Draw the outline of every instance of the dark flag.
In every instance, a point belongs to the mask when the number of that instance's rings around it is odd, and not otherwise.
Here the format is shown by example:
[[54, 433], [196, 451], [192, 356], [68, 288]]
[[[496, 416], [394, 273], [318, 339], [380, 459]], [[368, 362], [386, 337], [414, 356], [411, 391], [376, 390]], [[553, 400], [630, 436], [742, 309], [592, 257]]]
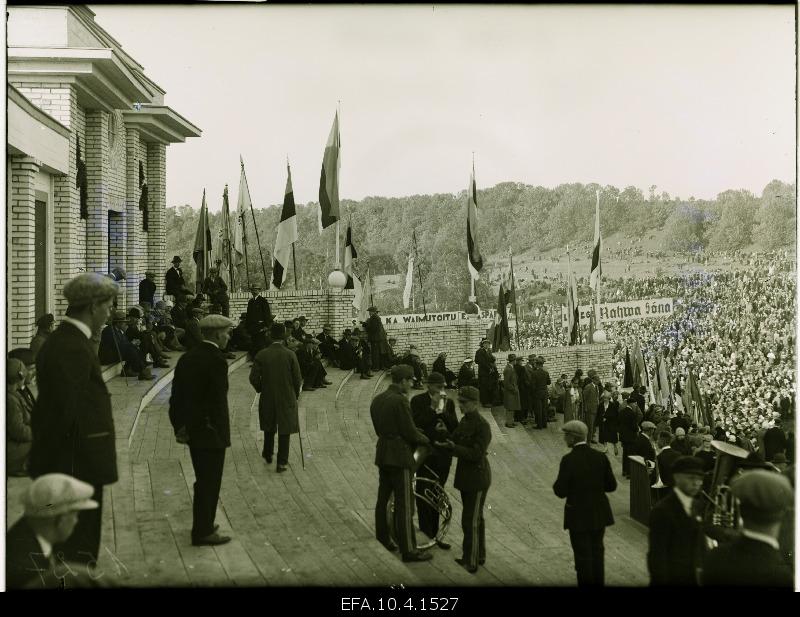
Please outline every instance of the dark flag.
[[193, 259], [197, 265], [196, 280], [196, 291], [199, 293], [206, 278], [209, 274], [210, 260], [210, 253], [212, 249], [211, 234], [209, 226], [205, 190], [204, 190], [193, 253]]
[[509, 295], [505, 288], [504, 283], [501, 283], [499, 291], [497, 315], [496, 313], [492, 341], [492, 351], [506, 351], [510, 350], [510, 334], [506, 307], [509, 299]]
[[352, 243], [352, 234], [351, 225], [348, 225], [346, 236], [344, 255], [344, 272], [348, 278], [344, 289], [353, 289], [355, 288], [353, 276], [353, 262], [357, 257], [357, 253], [355, 248]]
[[600, 231], [599, 204], [599, 189], [596, 193], [596, 213], [594, 237], [594, 245], [590, 275], [590, 286], [597, 294], [602, 274], [601, 258], [602, 244], [602, 239]]
[[477, 200], [474, 163], [473, 164], [468, 199], [467, 234], [468, 264], [469, 271], [473, 280], [477, 281], [479, 278], [479, 273], [483, 266], [483, 261], [482, 256], [477, 246]]
[[83, 219], [88, 219], [88, 201], [87, 172], [86, 165], [81, 156], [80, 140], [78, 136], [77, 140], [76, 161], [77, 165], [76, 186], [79, 190], [80, 218]]
[[624, 373], [623, 384], [623, 388], [628, 388], [634, 386], [633, 372], [631, 363], [630, 354], [628, 349], [626, 346], [625, 361]]
[[340, 156], [340, 137], [337, 110], [325, 149], [322, 164], [319, 191], [319, 228], [320, 232], [339, 220], [339, 178]]
[[273, 284], [276, 288], [280, 289], [286, 278], [286, 274], [293, 245], [298, 239], [296, 208], [293, 193], [290, 168], [287, 164], [287, 180], [283, 205], [277, 231], [277, 236], [274, 249]]
[[139, 185], [140, 191], [139, 208], [142, 213], [142, 228], [144, 231], [148, 231], [148, 216], [149, 212], [148, 205], [148, 187], [146, 178], [144, 173], [143, 162], [139, 160]]

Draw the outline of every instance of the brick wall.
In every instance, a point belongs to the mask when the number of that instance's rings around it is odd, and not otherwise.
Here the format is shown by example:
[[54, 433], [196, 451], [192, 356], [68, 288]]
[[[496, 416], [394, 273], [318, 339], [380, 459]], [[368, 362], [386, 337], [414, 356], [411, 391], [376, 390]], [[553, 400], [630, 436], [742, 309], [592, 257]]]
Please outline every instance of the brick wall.
[[[148, 183], [149, 219], [149, 229], [146, 240], [146, 269], [156, 272], [157, 295], [163, 294], [163, 272], [167, 269], [166, 244], [166, 145], [149, 142], [146, 146], [146, 157], [142, 152], [141, 157], [145, 162], [145, 171]], [[138, 182], [138, 166], [137, 168], [137, 184]]]
[[88, 271], [104, 273], [108, 271], [108, 244], [107, 233], [108, 225], [109, 177], [107, 162], [109, 114], [101, 110], [91, 110], [86, 113], [86, 138], [83, 152], [86, 160], [88, 205], [88, 229], [86, 233], [87, 261], [86, 266]]
[[34, 284], [35, 270], [35, 177], [39, 169], [37, 162], [27, 157], [11, 158], [11, 201], [8, 205], [10, 213], [11, 262], [8, 266], [8, 283], [7, 296], [10, 300], [9, 317], [9, 325], [12, 335], [11, 340], [13, 347], [28, 347], [35, 330], [35, 288]]

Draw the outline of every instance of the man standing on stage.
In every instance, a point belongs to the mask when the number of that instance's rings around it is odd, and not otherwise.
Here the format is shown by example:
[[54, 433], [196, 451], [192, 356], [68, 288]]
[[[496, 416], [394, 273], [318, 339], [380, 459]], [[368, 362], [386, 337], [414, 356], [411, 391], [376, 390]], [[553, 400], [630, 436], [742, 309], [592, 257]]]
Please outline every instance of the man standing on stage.
[[178, 256], [174, 256], [172, 263], [172, 267], [168, 269], [165, 275], [165, 294], [173, 296], [177, 300], [183, 296], [192, 292], [188, 287], [184, 278], [182, 270], [180, 266], [182, 259]]
[[266, 332], [273, 320], [268, 301], [264, 297], [260, 295], [261, 289], [260, 285], [255, 284], [250, 287], [252, 297], [248, 302], [246, 324], [252, 343], [250, 354], [254, 359], [258, 352], [267, 346], [267, 341]]
[[371, 357], [371, 368], [376, 371], [389, 368], [388, 355], [388, 347], [387, 336], [377, 308], [373, 306], [368, 308], [369, 316], [365, 323], [365, 327], [372, 352]]
[[475, 362], [478, 367], [478, 379], [481, 405], [487, 407], [491, 407], [495, 400], [497, 384], [499, 379], [499, 374], [494, 355], [490, 352], [491, 344], [488, 338], [484, 338], [481, 342], [480, 346], [475, 355]]

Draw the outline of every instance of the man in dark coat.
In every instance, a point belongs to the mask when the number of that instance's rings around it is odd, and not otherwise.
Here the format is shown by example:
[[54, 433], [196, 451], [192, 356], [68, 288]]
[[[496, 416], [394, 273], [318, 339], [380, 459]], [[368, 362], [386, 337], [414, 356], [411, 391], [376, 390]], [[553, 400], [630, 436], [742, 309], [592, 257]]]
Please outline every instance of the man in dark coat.
[[478, 378], [481, 404], [486, 407], [491, 407], [495, 400], [496, 392], [499, 379], [499, 374], [496, 364], [496, 360], [494, 356], [490, 351], [491, 343], [487, 337], [481, 341], [481, 344], [475, 355], [475, 363], [478, 367]]
[[764, 459], [769, 462], [773, 461], [775, 454], [782, 453], [786, 454], [788, 442], [784, 431], [781, 425], [780, 418], [776, 418], [774, 426], [766, 430], [763, 437], [764, 449]]
[[530, 414], [532, 410], [532, 389], [524, 363], [525, 359], [522, 355], [515, 359], [514, 368], [516, 376], [519, 395], [520, 406], [520, 410], [514, 414], [514, 422], [523, 422]]
[[587, 438], [590, 443], [596, 443], [594, 437], [594, 433], [596, 426], [596, 415], [599, 404], [599, 397], [601, 389], [601, 381], [595, 370], [591, 369], [588, 373], [590, 379], [583, 388], [583, 410], [585, 421], [589, 431]]
[[[432, 372], [427, 379], [427, 392], [416, 395], [409, 401], [415, 426], [426, 435], [431, 442], [446, 440], [458, 425], [454, 402], [447, 397], [445, 390], [445, 378], [437, 372]], [[426, 478], [435, 479], [443, 488], [447, 482], [452, 460], [452, 454], [435, 446], [425, 459], [416, 474], [417, 478]], [[418, 496], [416, 500], [420, 529], [431, 538], [435, 539], [439, 531], [439, 512]], [[431, 484], [424, 482], [417, 482], [416, 495], [424, 494]], [[449, 549], [450, 545], [437, 539], [436, 544], [442, 549]]]
[[370, 413], [374, 429], [378, 437], [375, 462], [379, 469], [379, 480], [378, 495], [375, 510], [376, 539], [391, 552], [398, 548], [391, 540], [387, 516], [389, 499], [394, 493], [394, 525], [403, 561], [410, 562], [431, 560], [432, 554], [418, 552], [413, 523], [414, 499], [411, 479], [415, 467], [414, 450], [419, 445], [430, 445], [430, 439], [415, 427], [406, 395], [411, 389], [413, 381], [413, 369], [407, 365], [401, 364], [391, 368], [392, 382], [385, 391], [375, 397], [371, 404]]
[[319, 349], [323, 357], [327, 359], [334, 367], [339, 367], [339, 360], [338, 356], [339, 350], [339, 345], [331, 335], [331, 326], [326, 323], [323, 327], [323, 331], [316, 337], [319, 342]]
[[647, 559], [652, 586], [696, 586], [698, 570], [701, 566], [704, 537], [702, 529], [702, 520], [700, 516], [700, 504], [696, 500], [702, 488], [704, 472], [702, 461], [694, 457], [687, 456], [676, 459], [673, 469], [675, 489], [655, 505], [650, 514], [649, 529], [649, 548]]
[[222, 261], [217, 261], [217, 268], [213, 268], [209, 270], [209, 275], [203, 283], [203, 292], [208, 296], [210, 303], [219, 305], [222, 315], [229, 318], [229, 298], [227, 285], [224, 280], [220, 275], [219, 270], [219, 265]]
[[119, 291], [118, 285], [106, 277], [92, 273], [84, 273], [72, 279], [65, 285], [63, 293], [69, 304], [66, 314], [58, 328], [50, 335], [38, 354], [36, 362], [39, 393], [31, 420], [33, 440], [30, 455], [29, 470], [33, 478], [50, 473], [65, 473], [90, 484], [94, 490], [93, 498], [99, 505], [98, 509], [82, 512], [71, 538], [58, 548], [67, 560], [79, 563], [90, 563], [98, 558], [101, 533], [103, 486], [117, 481], [116, 438], [110, 395], [104, 382], [98, 358], [90, 342], [92, 335], [99, 332], [108, 319], [114, 299]]
[[116, 310], [112, 322], [104, 328], [101, 334], [98, 355], [100, 363], [104, 365], [124, 362], [123, 371], [124, 376], [137, 376], [142, 381], [156, 379], [146, 364], [145, 357], [141, 349], [134, 345], [128, 338], [125, 332], [120, 328], [127, 323], [128, 318], [124, 311]]
[[222, 351], [227, 345], [234, 323], [222, 315], [210, 315], [201, 320], [200, 325], [203, 341], [183, 355], [176, 365], [170, 398], [169, 417], [179, 443], [188, 443], [196, 479], [194, 484], [192, 544], [196, 546], [212, 546], [228, 543], [231, 538], [217, 533], [217, 527], [214, 523], [224, 467], [225, 451], [230, 445], [230, 423], [228, 403], [228, 366]]
[[795, 503], [790, 481], [782, 475], [771, 471], [756, 469], [743, 474], [731, 482], [731, 493], [739, 500], [741, 517], [743, 521], [742, 535], [732, 543], [724, 544], [709, 552], [705, 560], [701, 580], [703, 586], [762, 587], [792, 588], [794, 581], [793, 571], [782, 558], [778, 539], [784, 514]]
[[457, 383], [459, 389], [465, 386], [469, 386], [478, 387], [478, 382], [473, 365], [473, 360], [470, 358], [466, 358], [462, 364], [458, 374]]
[[548, 387], [551, 382], [549, 374], [543, 367], [544, 358], [537, 357], [532, 374], [532, 384], [531, 382], [533, 411], [537, 429], [547, 429], [548, 404]]
[[172, 267], [168, 269], [165, 275], [165, 293], [173, 296], [177, 299], [191, 292], [186, 282], [180, 265], [182, 261], [179, 256], [175, 256], [172, 261]]
[[268, 301], [264, 297], [260, 295], [261, 289], [259, 285], [252, 285], [250, 289], [252, 296], [247, 305], [247, 317], [246, 322], [253, 346], [250, 352], [251, 357], [255, 357], [267, 344], [267, 338], [266, 334], [269, 329], [273, 319]]
[[145, 274], [145, 278], [139, 283], [139, 304], [145, 303], [149, 303], [150, 307], [155, 307], [155, 301], [154, 299], [156, 290], [155, 273], [151, 271], [147, 271]]
[[200, 327], [200, 320], [204, 318], [206, 312], [201, 308], [191, 308], [192, 316], [186, 320], [186, 324], [185, 333], [180, 342], [187, 350], [189, 350], [203, 343], [203, 340]]
[[451, 370], [447, 369], [446, 363], [448, 353], [443, 351], [439, 353], [432, 366], [432, 371], [440, 374], [445, 378], [446, 388], [453, 388], [457, 376]]
[[283, 345], [287, 335], [285, 325], [274, 322], [270, 328], [271, 345], [258, 353], [254, 359], [250, 374], [250, 383], [259, 394], [259, 417], [260, 427], [264, 434], [264, 442], [262, 456], [269, 465], [273, 459], [275, 435], [278, 434], [278, 446], [276, 470], [280, 473], [287, 470], [291, 435], [299, 432], [298, 402], [302, 380], [300, 366], [296, 354]]
[[368, 308], [369, 316], [365, 323], [365, 327], [372, 352], [371, 357], [371, 368], [375, 370], [388, 369], [390, 366], [388, 358], [388, 347], [387, 336], [377, 308], [373, 306]]
[[635, 449], [635, 445], [639, 431], [639, 427], [636, 415], [624, 393], [619, 414], [619, 438], [622, 445], [622, 473], [624, 479], [630, 477], [630, 462], [628, 457], [636, 454]]
[[557, 479], [553, 487], [556, 496], [566, 499], [564, 521], [564, 528], [569, 530], [570, 540], [573, 549], [578, 587], [604, 585], [604, 556], [603, 535], [606, 527], [615, 523], [606, 493], [616, 491], [617, 484], [608, 459], [603, 453], [593, 450], [587, 442], [589, 430], [583, 422], [574, 420], [563, 424], [564, 439], [571, 451], [562, 458]]
[[486, 557], [484, 510], [487, 492], [491, 485], [491, 469], [487, 454], [491, 438], [491, 430], [489, 424], [480, 413], [479, 403], [480, 393], [475, 387], [466, 386], [458, 391], [459, 403], [463, 416], [451, 438], [445, 442], [435, 444], [450, 450], [458, 460], [453, 487], [460, 491], [462, 502], [462, 529], [464, 536], [462, 544], [462, 557], [454, 560], [472, 573], [477, 572], [479, 565], [485, 564]]
[[659, 473], [663, 484], [668, 487], [674, 486], [674, 480], [672, 470], [675, 463], [683, 454], [671, 448], [671, 444], [673, 437], [669, 431], [661, 431], [658, 436], [658, 443], [659, 451], [657, 458]]
[[357, 345], [357, 338], [353, 337], [352, 332], [348, 329], [346, 329], [343, 334], [342, 338], [339, 342], [338, 356], [339, 366], [342, 370], [351, 370], [356, 368], [358, 361], [356, 348], [353, 343], [353, 340]]
[[640, 386], [638, 390], [634, 389], [630, 396], [630, 401], [638, 406], [640, 410], [644, 411], [646, 408], [646, 403], [644, 395], [647, 391], [646, 386]]
[[371, 372], [373, 351], [366, 331], [360, 330], [358, 333], [358, 350], [359, 354], [358, 363], [358, 369], [362, 378], [369, 378], [373, 377], [373, 373]]

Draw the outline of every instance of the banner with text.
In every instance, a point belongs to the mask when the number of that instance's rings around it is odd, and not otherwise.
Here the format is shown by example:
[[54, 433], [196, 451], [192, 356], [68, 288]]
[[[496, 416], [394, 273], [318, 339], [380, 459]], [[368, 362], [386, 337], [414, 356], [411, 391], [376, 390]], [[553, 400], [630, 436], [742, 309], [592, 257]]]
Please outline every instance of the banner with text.
[[382, 320], [384, 324], [396, 324], [426, 322], [434, 322], [453, 321], [469, 319], [493, 320], [497, 312], [496, 308], [481, 310], [480, 315], [473, 314], [469, 314], [463, 311], [456, 311], [429, 313], [425, 314], [409, 314], [391, 315], [383, 316]]
[[[610, 322], [636, 320], [654, 318], [672, 314], [676, 305], [681, 300], [670, 298], [653, 298], [633, 301], [599, 304], [600, 321], [605, 322]], [[580, 325], [588, 325], [593, 309], [593, 305], [580, 305], [579, 310]], [[567, 306], [561, 305], [562, 327], [568, 327], [568, 321]]]

